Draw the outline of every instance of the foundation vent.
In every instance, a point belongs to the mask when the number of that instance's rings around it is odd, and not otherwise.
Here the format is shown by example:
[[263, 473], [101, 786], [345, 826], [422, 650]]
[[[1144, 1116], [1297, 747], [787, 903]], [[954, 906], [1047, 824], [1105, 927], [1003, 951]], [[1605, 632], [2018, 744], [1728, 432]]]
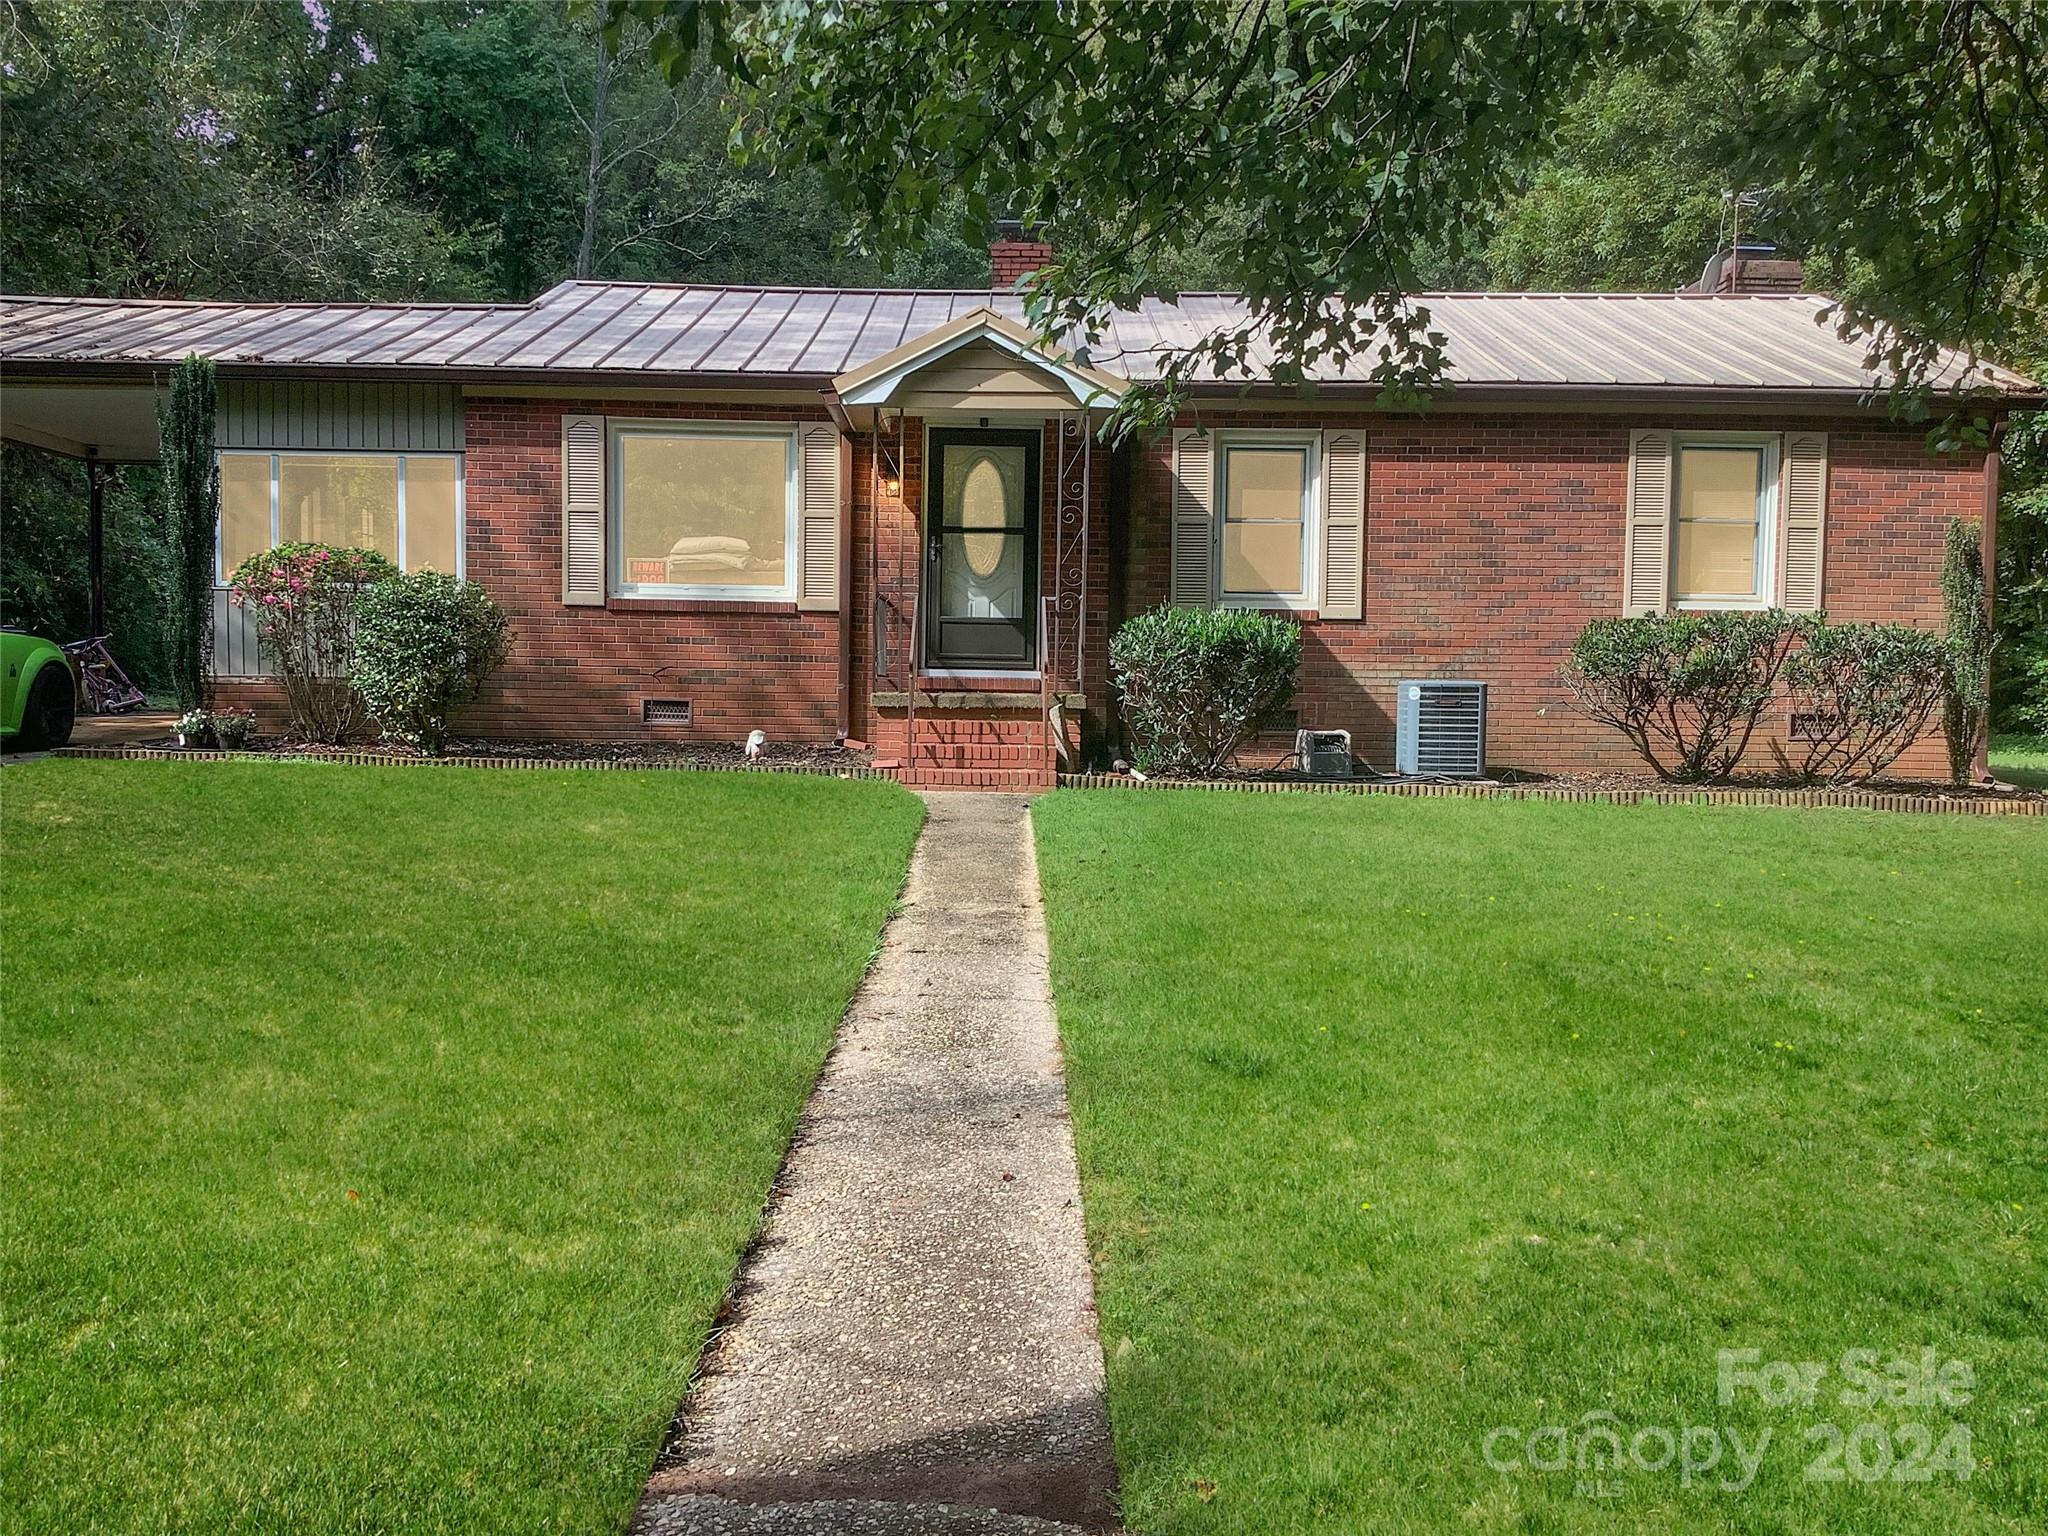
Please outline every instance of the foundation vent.
[[641, 707], [642, 723], [648, 725], [689, 725], [692, 720], [692, 708], [690, 700], [643, 698]]

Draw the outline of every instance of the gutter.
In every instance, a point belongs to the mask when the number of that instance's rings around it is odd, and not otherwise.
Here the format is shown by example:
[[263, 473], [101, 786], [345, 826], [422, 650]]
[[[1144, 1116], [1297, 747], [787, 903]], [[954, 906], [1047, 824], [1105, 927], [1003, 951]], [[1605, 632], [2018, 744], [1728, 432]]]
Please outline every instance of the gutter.
[[[1992, 425], [1982, 468], [1982, 499], [1980, 519], [1980, 559], [1985, 591], [1986, 620], [1995, 635], [1996, 531], [2002, 467], [2002, 445], [2009, 421], [2002, 415]], [[1973, 750], [1972, 780], [1980, 785], [1994, 782], [1988, 761], [1988, 747], [1990, 731], [1990, 680], [1987, 675], [1986, 715]]]
[[[601, 393], [620, 389], [694, 391], [737, 389], [768, 393], [816, 390], [844, 435], [852, 429], [829, 374], [466, 367], [459, 365], [321, 364], [245, 359], [214, 359], [219, 374], [232, 378], [283, 378], [444, 383], [486, 390], [493, 384], [543, 388], [564, 394]], [[1468, 383], [1442, 386], [1427, 409], [1456, 409], [1468, 405], [1572, 408], [1695, 405], [1750, 407], [1791, 405], [1807, 409], [1879, 409], [1885, 386], [1726, 386], [1583, 383]], [[120, 358], [46, 358], [0, 356], [0, 381], [22, 384], [73, 379], [111, 383], [152, 383], [175, 366], [175, 360]], [[1313, 409], [1317, 401], [1371, 406], [1383, 387], [1371, 381], [1330, 381], [1303, 395], [1290, 386], [1238, 381], [1193, 381], [1186, 387], [1189, 401], [1263, 403]], [[2031, 382], [1989, 388], [1936, 391], [1936, 398], [1962, 402], [1981, 400], [2015, 408], [2048, 407], [2048, 386]], [[1413, 408], [1388, 415], [1416, 415]]]
[[[1383, 412], [1393, 416], [1416, 416], [1428, 411], [1474, 406], [1577, 409], [1652, 406], [1794, 407], [1807, 410], [1882, 410], [1885, 387], [1643, 385], [1553, 383], [1549, 384], [1464, 384], [1443, 386], [1423, 408], [1401, 408]], [[1346, 382], [1320, 384], [1308, 395], [1270, 386], [1205, 383], [1191, 385], [1186, 396], [1193, 401], [1268, 403], [1311, 409], [1318, 400], [1372, 408], [1382, 388], [1373, 382]], [[2048, 387], [2034, 385], [1990, 390], [1935, 391], [1934, 399], [1966, 403], [1980, 400], [2023, 409], [2048, 404]]]

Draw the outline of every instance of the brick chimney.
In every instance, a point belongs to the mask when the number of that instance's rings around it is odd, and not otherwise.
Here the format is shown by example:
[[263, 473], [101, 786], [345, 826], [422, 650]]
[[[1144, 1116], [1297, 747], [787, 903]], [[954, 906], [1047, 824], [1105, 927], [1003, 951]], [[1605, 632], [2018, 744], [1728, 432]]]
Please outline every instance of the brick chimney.
[[1744, 242], [1739, 246], [1720, 250], [1709, 260], [1694, 288], [1699, 292], [1724, 294], [1797, 293], [1804, 290], [1804, 263], [1799, 259], [1778, 257], [1774, 245]]
[[1039, 233], [1036, 229], [1027, 231], [1020, 220], [998, 220], [996, 237], [990, 244], [991, 288], [999, 290], [1012, 289], [1019, 278], [1051, 262], [1054, 252], [1051, 244], [1037, 237]]

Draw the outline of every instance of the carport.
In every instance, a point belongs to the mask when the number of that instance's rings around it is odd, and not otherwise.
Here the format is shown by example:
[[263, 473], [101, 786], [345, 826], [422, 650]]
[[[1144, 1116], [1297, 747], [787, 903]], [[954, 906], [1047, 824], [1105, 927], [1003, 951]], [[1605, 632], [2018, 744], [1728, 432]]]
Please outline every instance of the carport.
[[104, 487], [107, 468], [124, 464], [155, 463], [160, 455], [156, 409], [165, 387], [150, 377], [115, 382], [55, 377], [17, 377], [11, 372], [0, 376], [0, 438], [85, 464], [88, 518], [89, 629], [96, 635], [107, 632], [104, 581]]

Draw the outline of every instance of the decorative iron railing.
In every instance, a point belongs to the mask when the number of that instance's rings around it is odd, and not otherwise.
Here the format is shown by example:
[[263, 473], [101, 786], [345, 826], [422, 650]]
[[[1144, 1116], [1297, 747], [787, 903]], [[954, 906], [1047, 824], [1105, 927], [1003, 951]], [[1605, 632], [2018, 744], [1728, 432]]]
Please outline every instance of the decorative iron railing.
[[1085, 652], [1091, 468], [1093, 432], [1086, 412], [1059, 416], [1057, 425], [1053, 547], [1045, 641], [1040, 664], [1044, 676], [1063, 690], [1082, 691], [1085, 685]]

